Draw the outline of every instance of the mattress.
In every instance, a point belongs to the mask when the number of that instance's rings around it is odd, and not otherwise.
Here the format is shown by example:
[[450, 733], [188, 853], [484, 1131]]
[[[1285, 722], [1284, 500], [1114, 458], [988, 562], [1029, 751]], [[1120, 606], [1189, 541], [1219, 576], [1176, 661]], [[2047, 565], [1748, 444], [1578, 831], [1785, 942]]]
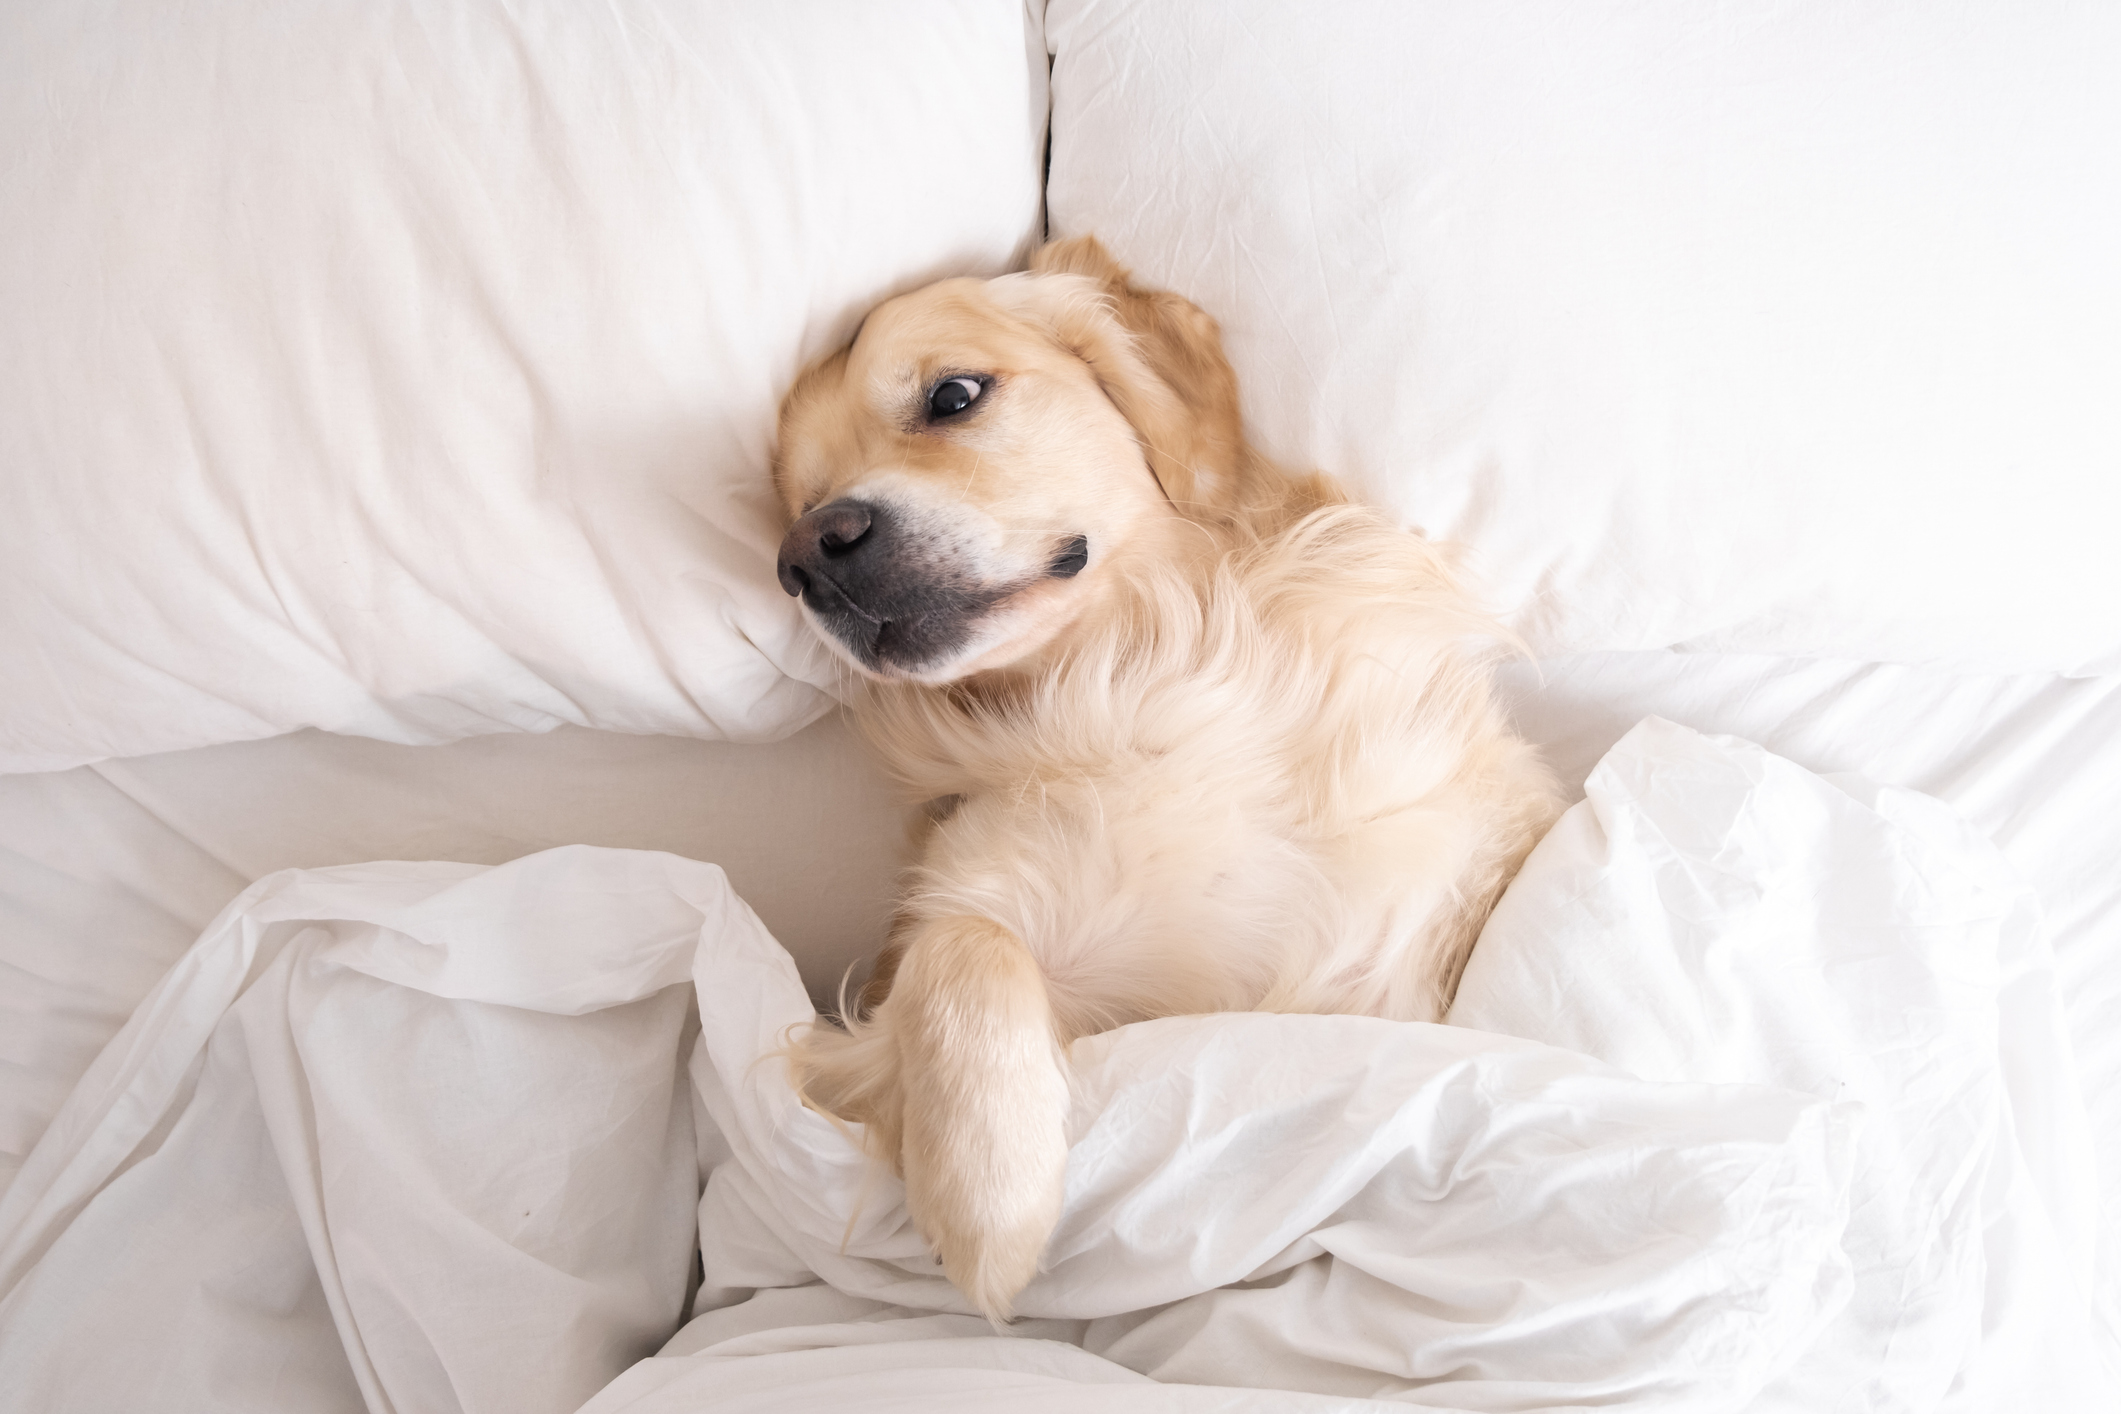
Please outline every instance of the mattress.
[[[384, 858], [497, 863], [570, 842], [665, 851], [718, 864], [795, 960], [819, 1004], [882, 938], [908, 839], [901, 805], [846, 723], [834, 716], [777, 745], [745, 746], [574, 729], [411, 747], [312, 732], [0, 780], [0, 1176], [12, 1176], [77, 1078], [165, 969], [246, 884], [275, 871]], [[1836, 661], [1670, 653], [1599, 654], [1509, 666], [1502, 681], [1522, 729], [1542, 747], [1572, 793], [1595, 761], [1639, 719], [1655, 714], [1708, 733], [1739, 735], [1821, 773], [1851, 772], [1946, 799], [1995, 841], [2038, 892], [2047, 914], [2103, 1175], [2121, 1174], [2121, 1034], [2107, 1021], [2121, 1005], [2121, 826], [2109, 804], [2121, 782], [2121, 679], [2031, 675], [1989, 676]], [[2107, 1320], [2114, 1322], [2115, 1214], [2101, 1222]]]

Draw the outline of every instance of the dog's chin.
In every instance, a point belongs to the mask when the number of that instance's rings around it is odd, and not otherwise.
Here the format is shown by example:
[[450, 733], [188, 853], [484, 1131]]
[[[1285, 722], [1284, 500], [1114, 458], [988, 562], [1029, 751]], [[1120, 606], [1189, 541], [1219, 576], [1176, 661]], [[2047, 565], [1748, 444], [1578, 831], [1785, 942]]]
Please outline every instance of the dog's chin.
[[910, 682], [937, 686], [969, 674], [971, 660], [984, 655], [985, 643], [976, 618], [949, 623], [876, 621], [849, 614], [818, 613], [813, 610], [805, 615], [831, 650], [861, 676], [880, 682]]
[[875, 682], [915, 684], [925, 686], [945, 686], [994, 667], [1004, 667], [1027, 655], [1005, 649], [997, 653], [979, 645], [969, 645], [968, 650], [906, 658], [895, 657], [889, 652], [864, 651], [864, 645], [851, 644], [841, 637], [827, 635], [827, 642], [836, 655], [862, 677]]
[[863, 677], [880, 682], [942, 686], [993, 670], [1010, 668], [1033, 656], [1053, 638], [1061, 625], [1032, 606], [1003, 603], [945, 624], [901, 625], [887, 620], [880, 624], [850, 615], [824, 615], [811, 610], [805, 615], [833, 652]]

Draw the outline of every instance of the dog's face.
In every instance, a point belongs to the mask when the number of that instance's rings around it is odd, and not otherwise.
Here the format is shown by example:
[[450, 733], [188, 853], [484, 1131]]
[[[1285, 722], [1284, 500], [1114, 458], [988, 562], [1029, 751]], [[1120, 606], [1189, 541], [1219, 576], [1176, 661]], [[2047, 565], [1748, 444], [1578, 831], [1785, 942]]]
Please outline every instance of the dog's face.
[[[1170, 314], [1184, 302], [1136, 294], [1093, 242], [1050, 247], [1032, 273], [993, 280], [949, 280], [891, 301], [871, 312], [851, 346], [808, 369], [783, 403], [775, 476], [791, 524], [779, 554], [779, 579], [829, 645], [870, 676], [939, 683], [1026, 661], [1064, 639], [1070, 626], [1098, 610], [1132, 559], [1165, 552], [1235, 451], [1235, 389], [1225, 389], [1229, 448], [1198, 446], [1201, 417], [1176, 386], [1191, 370], [1169, 371], [1168, 330], [1122, 322], [1128, 311]], [[1200, 342], [1228, 382], [1211, 321], [1186, 304], [1175, 312], [1185, 343]]]

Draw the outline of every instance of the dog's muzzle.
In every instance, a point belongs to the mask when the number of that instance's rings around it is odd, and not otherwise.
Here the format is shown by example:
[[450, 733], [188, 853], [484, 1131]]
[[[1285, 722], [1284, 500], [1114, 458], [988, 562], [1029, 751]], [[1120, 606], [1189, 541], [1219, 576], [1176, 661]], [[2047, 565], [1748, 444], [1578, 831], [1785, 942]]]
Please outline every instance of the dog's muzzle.
[[914, 672], [946, 660], [968, 642], [978, 619], [1010, 591], [969, 582], [957, 568], [941, 561], [924, 537], [908, 534], [900, 514], [887, 504], [843, 498], [808, 512], [789, 528], [776, 559], [778, 580], [789, 595], [799, 597], [821, 627], [841, 644], [861, 667], [879, 675]]

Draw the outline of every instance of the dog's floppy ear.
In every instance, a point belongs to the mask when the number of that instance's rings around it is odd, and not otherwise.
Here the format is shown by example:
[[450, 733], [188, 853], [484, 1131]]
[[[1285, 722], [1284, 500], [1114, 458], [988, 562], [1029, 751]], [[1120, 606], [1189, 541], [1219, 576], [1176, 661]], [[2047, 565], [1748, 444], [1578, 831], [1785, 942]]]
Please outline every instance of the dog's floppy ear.
[[[1031, 260], [1030, 311], [1042, 317], [1063, 344], [1089, 364], [1110, 399], [1135, 429], [1150, 468], [1173, 505], [1193, 515], [1235, 509], [1246, 462], [1235, 376], [1223, 353], [1217, 323], [1201, 309], [1175, 294], [1138, 289], [1093, 236], [1082, 236], [1044, 246]], [[1081, 295], [1085, 282], [1094, 282], [1095, 298]], [[1075, 276], [1082, 280], [1047, 281], [1050, 276]]]

